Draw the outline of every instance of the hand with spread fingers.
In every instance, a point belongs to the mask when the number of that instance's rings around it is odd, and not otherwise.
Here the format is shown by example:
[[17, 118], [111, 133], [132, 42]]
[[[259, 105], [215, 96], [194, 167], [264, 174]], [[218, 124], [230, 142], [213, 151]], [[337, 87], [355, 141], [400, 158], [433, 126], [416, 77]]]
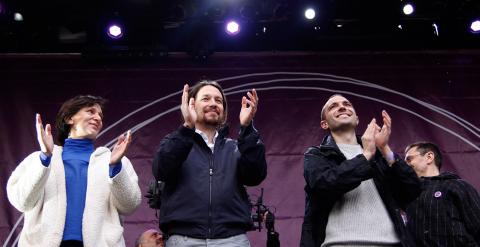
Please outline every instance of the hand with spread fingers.
[[47, 124], [44, 129], [40, 114], [36, 113], [36, 125], [37, 139], [40, 146], [41, 150], [45, 155], [50, 156], [51, 156], [53, 151], [54, 145], [53, 137], [51, 131], [51, 125]]
[[189, 98], [189, 85], [185, 83], [183, 90], [181, 108], [182, 115], [184, 120], [184, 126], [192, 129], [195, 128], [195, 123], [197, 119], [197, 114], [195, 110], [194, 99], [195, 98]]
[[250, 124], [254, 117], [257, 110], [259, 98], [255, 89], [252, 89], [252, 92], [247, 92], [248, 100], [246, 96], [242, 97], [241, 109], [239, 117], [241, 126], [247, 126]]
[[131, 142], [132, 138], [131, 130], [129, 130], [126, 135], [125, 137], [125, 134], [120, 135], [118, 138], [117, 142], [114, 147], [111, 153], [111, 156], [110, 165], [114, 165], [118, 163], [124, 156]]

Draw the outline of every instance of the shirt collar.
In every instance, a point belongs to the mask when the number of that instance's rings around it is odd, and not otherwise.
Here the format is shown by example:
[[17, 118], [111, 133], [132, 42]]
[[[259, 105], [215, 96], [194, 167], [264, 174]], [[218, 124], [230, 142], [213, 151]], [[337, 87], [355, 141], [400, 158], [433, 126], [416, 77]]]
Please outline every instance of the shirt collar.
[[212, 151], [213, 153], [215, 141], [218, 135], [218, 131], [215, 131], [215, 134], [213, 139], [213, 143], [208, 143], [208, 137], [205, 133], [198, 129], [195, 129], [195, 132], [199, 134], [203, 139], [207, 145]]

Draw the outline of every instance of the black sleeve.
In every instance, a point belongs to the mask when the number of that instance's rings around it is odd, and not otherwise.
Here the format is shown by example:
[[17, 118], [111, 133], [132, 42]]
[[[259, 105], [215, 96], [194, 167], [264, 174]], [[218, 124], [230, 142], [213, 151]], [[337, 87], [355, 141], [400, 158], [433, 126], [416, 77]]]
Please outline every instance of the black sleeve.
[[175, 131], [168, 135], [161, 141], [159, 149], [155, 155], [152, 168], [153, 169], [153, 173], [156, 179], [161, 181], [168, 182], [168, 181], [176, 178], [177, 174], [180, 170], [182, 163], [185, 161], [189, 154], [193, 145], [193, 138], [195, 131], [191, 129], [182, 126]]
[[408, 204], [417, 198], [417, 197], [421, 192], [421, 181], [418, 177], [414, 170], [402, 159], [395, 153], [395, 161], [392, 165], [389, 170], [389, 178], [386, 178], [390, 181], [392, 190], [392, 194], [395, 199], [400, 205], [404, 210]]
[[477, 244], [480, 244], [480, 198], [478, 192], [471, 185], [464, 181], [459, 179], [457, 183], [455, 183], [456, 187], [451, 189], [455, 191], [458, 196], [454, 201], [455, 205], [459, 211], [462, 219], [469, 234], [475, 238]]
[[372, 166], [362, 153], [349, 160], [345, 160], [339, 163], [333, 158], [322, 155], [317, 147], [311, 147], [306, 152], [304, 156], [304, 176], [308, 187], [314, 191], [328, 194], [333, 196], [343, 194], [359, 186], [361, 182], [372, 178], [373, 174]]
[[241, 127], [240, 134], [238, 140], [238, 148], [241, 155], [238, 166], [239, 176], [240, 181], [245, 185], [250, 186], [255, 186], [261, 183], [265, 178], [267, 174], [267, 166], [265, 156], [265, 147], [260, 138], [258, 131], [254, 128], [252, 123], [246, 127]]

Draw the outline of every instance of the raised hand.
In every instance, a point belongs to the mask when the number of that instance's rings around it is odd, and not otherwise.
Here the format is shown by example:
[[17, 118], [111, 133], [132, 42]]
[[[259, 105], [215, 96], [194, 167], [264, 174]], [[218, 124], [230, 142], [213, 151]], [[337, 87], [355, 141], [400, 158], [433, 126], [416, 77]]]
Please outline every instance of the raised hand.
[[110, 165], [114, 165], [118, 163], [125, 154], [131, 142], [132, 137], [131, 130], [129, 130], [126, 135], [125, 137], [125, 134], [120, 135], [118, 138], [117, 142], [114, 147], [111, 153], [111, 156]]
[[189, 91], [189, 87], [188, 84], [185, 84], [183, 90], [181, 108], [182, 115], [184, 120], [184, 126], [192, 129], [195, 127], [195, 123], [197, 118], [197, 114], [195, 110], [194, 103], [194, 98], [188, 98]]
[[51, 125], [49, 124], [46, 125], [44, 129], [40, 114], [36, 113], [36, 125], [37, 139], [40, 146], [41, 150], [45, 155], [50, 156], [52, 155], [54, 144], [53, 137], [51, 133]]
[[391, 165], [394, 163], [394, 155], [388, 144], [391, 131], [392, 122], [391, 118], [385, 110], [382, 111], [383, 126], [380, 128], [377, 124], [376, 128], [377, 130], [375, 136], [375, 143], [381, 152], [383, 156], [387, 161], [388, 164]]
[[374, 117], [368, 125], [362, 137], [361, 137], [363, 149], [363, 153], [365, 157], [369, 160], [372, 158], [376, 151], [375, 140], [376, 129], [377, 127], [375, 118]]
[[387, 112], [384, 110], [382, 111], [383, 125], [381, 128], [377, 125], [377, 132], [375, 136], [375, 143], [377, 147], [381, 150], [385, 149], [388, 145], [389, 139], [391, 132], [391, 123], [392, 125], [391, 119]]
[[248, 99], [244, 95], [242, 98], [241, 109], [239, 117], [241, 126], [247, 126], [250, 124], [254, 117], [257, 110], [259, 98], [255, 89], [251, 89], [253, 90], [251, 92], [247, 92]]

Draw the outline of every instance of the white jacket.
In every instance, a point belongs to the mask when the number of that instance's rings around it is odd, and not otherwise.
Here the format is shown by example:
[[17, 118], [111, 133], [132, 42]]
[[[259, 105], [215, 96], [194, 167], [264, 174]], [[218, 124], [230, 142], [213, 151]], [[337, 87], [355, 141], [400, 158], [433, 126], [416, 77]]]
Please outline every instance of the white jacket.
[[[7, 195], [12, 205], [20, 211], [25, 213], [24, 224], [19, 241], [19, 247], [39, 246], [44, 247], [59, 247], [62, 240], [66, 214], [66, 191], [64, 165], [62, 159], [62, 147], [55, 146], [49, 167], [43, 166], [39, 158], [40, 152], [34, 152], [24, 159], [13, 172], [7, 183]], [[83, 215], [82, 228], [84, 247], [125, 246], [122, 227], [119, 214], [130, 214], [138, 207], [141, 201], [141, 194], [138, 184], [138, 178], [128, 158], [122, 157], [122, 170], [113, 178], [109, 177], [110, 150], [104, 147], [98, 147], [91, 156], [89, 165], [85, 207]]]

